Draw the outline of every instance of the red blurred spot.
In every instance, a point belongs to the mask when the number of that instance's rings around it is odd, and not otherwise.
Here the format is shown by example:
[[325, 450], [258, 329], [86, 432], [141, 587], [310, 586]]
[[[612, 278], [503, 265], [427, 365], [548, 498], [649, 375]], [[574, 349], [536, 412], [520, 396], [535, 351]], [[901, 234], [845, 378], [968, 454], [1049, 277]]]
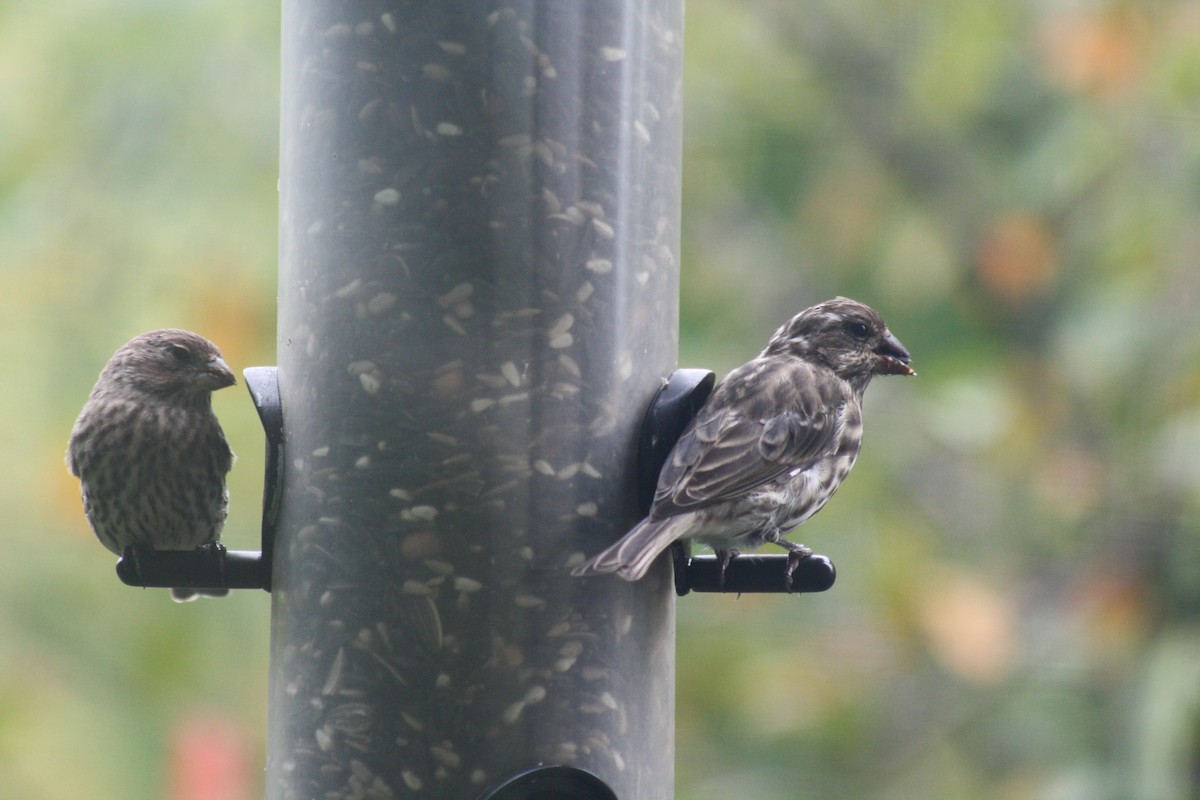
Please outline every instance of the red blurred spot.
[[197, 713], [183, 720], [172, 732], [168, 766], [169, 800], [250, 800], [252, 793], [251, 769], [249, 756], [250, 746], [241, 728], [231, 720], [209, 713]]

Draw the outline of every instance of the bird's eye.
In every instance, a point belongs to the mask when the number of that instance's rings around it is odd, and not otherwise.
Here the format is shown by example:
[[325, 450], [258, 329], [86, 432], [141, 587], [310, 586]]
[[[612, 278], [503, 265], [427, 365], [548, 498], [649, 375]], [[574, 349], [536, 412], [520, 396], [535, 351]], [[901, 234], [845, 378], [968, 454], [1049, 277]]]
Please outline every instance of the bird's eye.
[[168, 345], [168, 350], [173, 358], [180, 363], [187, 363], [191, 358], [191, 351], [184, 346], [176, 344]]
[[868, 339], [870, 334], [870, 329], [865, 323], [858, 321], [848, 321], [845, 325], [845, 330], [852, 336], [859, 339]]

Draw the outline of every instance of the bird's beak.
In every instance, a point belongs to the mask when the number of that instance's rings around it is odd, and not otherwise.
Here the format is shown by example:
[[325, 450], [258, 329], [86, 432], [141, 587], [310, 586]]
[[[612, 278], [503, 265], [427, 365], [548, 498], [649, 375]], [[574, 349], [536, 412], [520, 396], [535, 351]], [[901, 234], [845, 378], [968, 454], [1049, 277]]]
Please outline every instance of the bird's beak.
[[199, 379], [203, 385], [211, 391], [215, 391], [236, 384], [236, 379], [232, 371], [221, 357], [217, 357], [208, 362]]
[[874, 370], [876, 374], [913, 376], [918, 374], [908, 366], [911, 361], [911, 356], [907, 350], [893, 334], [886, 332], [884, 337], [874, 352], [880, 357]]

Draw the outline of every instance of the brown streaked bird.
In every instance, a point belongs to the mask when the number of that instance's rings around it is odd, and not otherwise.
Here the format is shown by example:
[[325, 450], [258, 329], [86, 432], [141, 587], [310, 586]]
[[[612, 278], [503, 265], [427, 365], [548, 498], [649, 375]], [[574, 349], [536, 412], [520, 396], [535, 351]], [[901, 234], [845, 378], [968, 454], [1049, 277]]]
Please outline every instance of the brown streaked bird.
[[[235, 459], [211, 406], [212, 392], [237, 383], [215, 344], [195, 333], [176, 329], [161, 329], [139, 335], [118, 349], [103, 369], [71, 432], [67, 455], [68, 469], [80, 479], [85, 514], [102, 545], [120, 555], [129, 546], [159, 550], [188, 550], [218, 542], [227, 515], [228, 499], [225, 478]], [[189, 589], [171, 589], [174, 600], [192, 600], [199, 592]]]
[[909, 353], [870, 306], [839, 296], [802, 311], [777, 330], [760, 356], [728, 374], [683, 432], [664, 464], [649, 514], [618, 541], [571, 571], [576, 575], [614, 573], [631, 582], [643, 577], [655, 559], [679, 539], [691, 539], [712, 546], [720, 559], [722, 581], [729, 562], [743, 548], [753, 548], [769, 541], [789, 550], [788, 586], [796, 565], [812, 551], [782, 536], [817, 513], [835, 492], [855, 463], [862, 441], [862, 400], [868, 384], [876, 375], [915, 375]]

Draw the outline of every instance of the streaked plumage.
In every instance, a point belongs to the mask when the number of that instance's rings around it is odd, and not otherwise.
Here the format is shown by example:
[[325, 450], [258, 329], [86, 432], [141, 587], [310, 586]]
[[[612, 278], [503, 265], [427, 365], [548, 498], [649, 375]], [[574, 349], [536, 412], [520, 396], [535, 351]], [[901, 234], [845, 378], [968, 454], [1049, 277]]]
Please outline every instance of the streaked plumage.
[[774, 542], [790, 551], [795, 563], [811, 551], [781, 537], [821, 509], [853, 467], [862, 441], [862, 397], [872, 376], [890, 374], [912, 375], [909, 353], [891, 333], [874, 309], [842, 297], [806, 309], [779, 329], [758, 357], [733, 371], [721, 382], [676, 443], [661, 471], [650, 514], [616, 543], [572, 571], [577, 575], [615, 572], [627, 581], [641, 579], [657, 556], [679, 539], [694, 539], [714, 547], [726, 565], [739, 549]]
[[[68, 468], [80, 479], [85, 513], [102, 545], [120, 555], [127, 546], [163, 550], [186, 550], [218, 542], [226, 518], [228, 501], [225, 479], [234, 459], [211, 405], [211, 393], [236, 382], [215, 344], [192, 332], [164, 328], [137, 336], [116, 351], [102, 371], [72, 430], [67, 455]], [[176, 599], [191, 599], [193, 590], [171, 590]]]

